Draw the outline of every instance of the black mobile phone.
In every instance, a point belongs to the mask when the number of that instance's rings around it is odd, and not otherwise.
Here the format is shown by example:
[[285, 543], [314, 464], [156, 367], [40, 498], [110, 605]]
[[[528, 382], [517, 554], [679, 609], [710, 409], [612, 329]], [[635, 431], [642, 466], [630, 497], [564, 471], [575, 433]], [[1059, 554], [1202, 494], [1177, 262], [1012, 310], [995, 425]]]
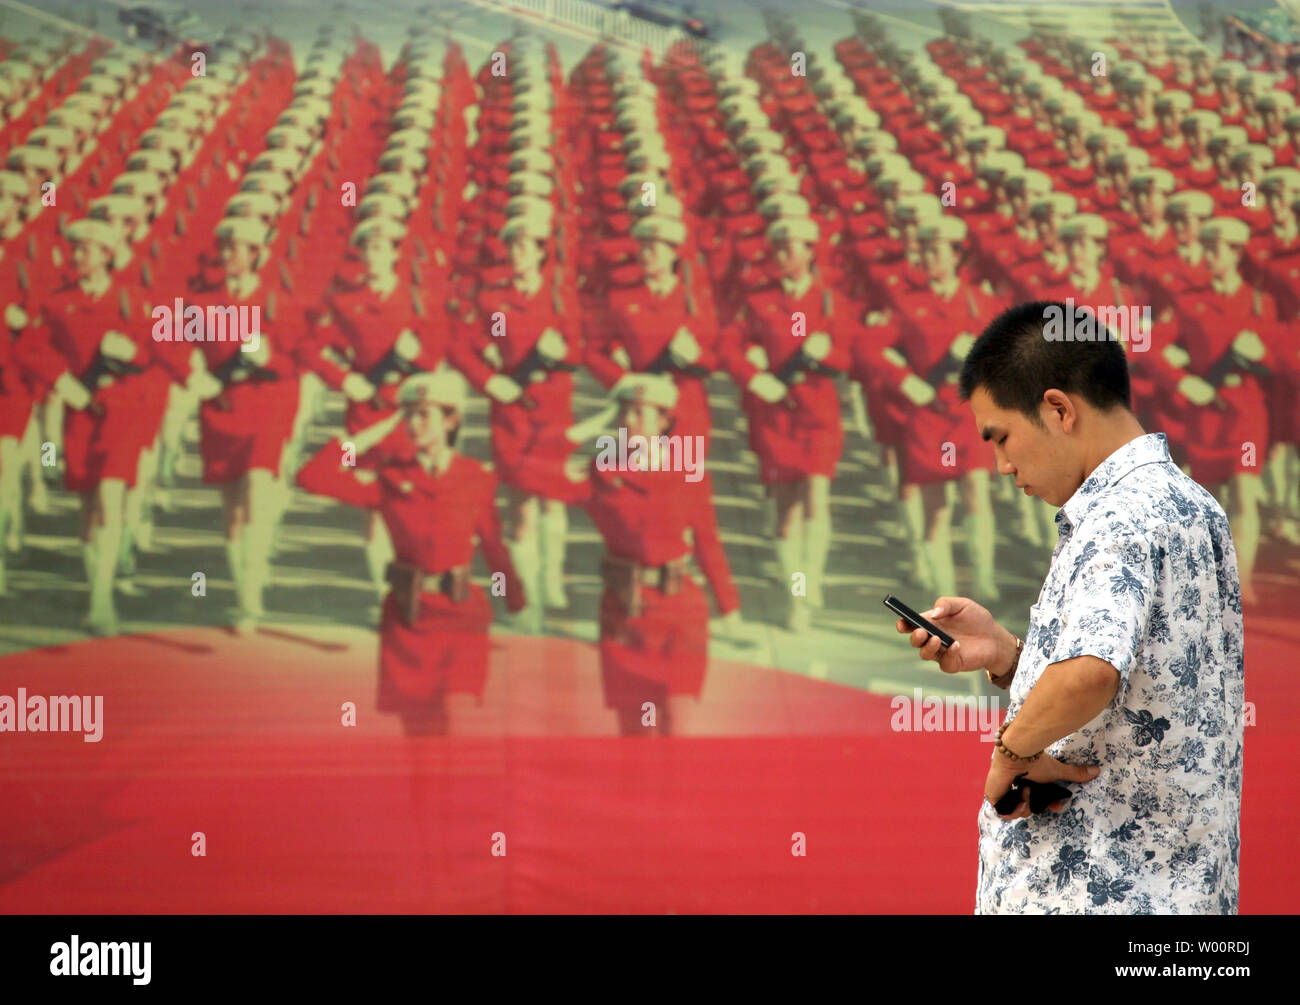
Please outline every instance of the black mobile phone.
[[927, 620], [891, 594], [884, 598], [884, 605], [914, 628], [919, 628], [940, 639], [942, 648], [950, 647], [955, 640], [945, 632]]
[[1022, 800], [1023, 787], [1028, 785], [1030, 792], [1029, 799], [1031, 814], [1039, 814], [1046, 812], [1052, 803], [1068, 798], [1073, 794], [1069, 789], [1056, 783], [1048, 782], [1031, 782], [1023, 774], [1013, 779], [1010, 789], [993, 805], [999, 815], [1007, 815], [1013, 813]]

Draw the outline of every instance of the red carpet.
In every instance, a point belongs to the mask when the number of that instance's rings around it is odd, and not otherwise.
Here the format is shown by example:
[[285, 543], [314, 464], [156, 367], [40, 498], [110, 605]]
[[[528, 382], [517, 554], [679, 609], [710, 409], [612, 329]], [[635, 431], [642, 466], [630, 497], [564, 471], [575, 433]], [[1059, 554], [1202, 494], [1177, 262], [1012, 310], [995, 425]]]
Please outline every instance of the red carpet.
[[[596, 658], [591, 646], [566, 640], [500, 639], [485, 701], [453, 704], [454, 737], [411, 742], [373, 708], [373, 635], [312, 629], [310, 637], [289, 631], [242, 640], [208, 629], [20, 653], [0, 660], [0, 694], [104, 694], [104, 740], [85, 744], [79, 734], [1, 734], [0, 910], [7, 913], [286, 912], [970, 912], [973, 908], [979, 790], [989, 749], [974, 733], [891, 733], [889, 698], [770, 670], [723, 663], [712, 666], [703, 701], [679, 739], [620, 740], [600, 703]], [[1300, 812], [1293, 766], [1300, 698], [1278, 661], [1247, 662], [1247, 697], [1256, 704], [1257, 725], [1247, 728], [1241, 912], [1295, 912], [1300, 905]], [[1251, 617], [1248, 653], [1287, 651], [1298, 640], [1295, 622]], [[340, 704], [357, 702], [358, 726], [342, 727]], [[206, 835], [206, 857], [190, 855], [195, 831]], [[795, 832], [805, 835], [806, 857], [790, 854]], [[505, 856], [492, 855], [495, 834], [504, 834]]]

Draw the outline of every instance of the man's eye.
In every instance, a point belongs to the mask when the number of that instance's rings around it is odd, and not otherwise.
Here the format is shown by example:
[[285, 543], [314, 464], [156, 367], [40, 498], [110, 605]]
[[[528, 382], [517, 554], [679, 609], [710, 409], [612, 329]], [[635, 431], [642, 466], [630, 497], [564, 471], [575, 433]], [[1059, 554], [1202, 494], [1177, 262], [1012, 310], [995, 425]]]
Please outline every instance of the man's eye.
[[1008, 437], [1004, 435], [1003, 437], [998, 440], [998, 445], [1003, 445], [1005, 442], [1007, 438]]

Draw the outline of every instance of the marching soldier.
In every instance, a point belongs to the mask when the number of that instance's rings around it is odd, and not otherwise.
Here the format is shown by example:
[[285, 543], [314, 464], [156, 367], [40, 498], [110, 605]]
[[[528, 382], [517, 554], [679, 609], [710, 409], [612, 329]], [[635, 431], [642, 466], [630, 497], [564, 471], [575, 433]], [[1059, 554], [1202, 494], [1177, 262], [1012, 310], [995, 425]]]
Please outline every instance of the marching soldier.
[[63, 437], [67, 489], [81, 495], [83, 550], [91, 601], [85, 625], [96, 635], [112, 635], [118, 630], [113, 594], [114, 577], [123, 536], [125, 494], [137, 479], [140, 453], [157, 431], [143, 422], [137, 404], [147, 380], [144, 373], [154, 362], [169, 367], [177, 380], [186, 380], [184, 369], [164, 353], [155, 354], [149, 336], [149, 317], [124, 287], [114, 294], [110, 265], [118, 245], [118, 233], [106, 222], [86, 219], [71, 224], [65, 233], [72, 244], [74, 279], [48, 295], [14, 351], [29, 380], [42, 396], [54, 390], [67, 407]]
[[1209, 287], [1184, 298], [1176, 310], [1179, 340], [1149, 360], [1163, 376], [1165, 385], [1176, 392], [1173, 403], [1184, 410], [1188, 431], [1186, 450], [1192, 478], [1223, 493], [1226, 489], [1231, 501], [1225, 505], [1238, 551], [1243, 602], [1255, 603], [1258, 598], [1252, 579], [1260, 535], [1260, 506], [1263, 492], [1260, 469], [1269, 455], [1270, 434], [1265, 389], [1277, 360], [1271, 346], [1279, 346], [1276, 305], [1268, 294], [1244, 281], [1239, 267], [1251, 234], [1245, 222], [1229, 217], [1216, 217], [1203, 224], [1200, 235], [1211, 280]]
[[[268, 580], [273, 531], [279, 507], [278, 486], [285, 446], [292, 433], [298, 398], [297, 366], [294, 358], [303, 334], [292, 323], [290, 306], [275, 302], [284, 292], [269, 289], [259, 274], [259, 258], [269, 237], [265, 225], [251, 218], [227, 218], [216, 230], [224, 276], [219, 283], [192, 286], [189, 302], [206, 313], [211, 308], [237, 311], [233, 318], [249, 317], [250, 331], [226, 332], [232, 340], [216, 341], [212, 336], [194, 346], [203, 357], [192, 382], [199, 396], [200, 442], [204, 483], [217, 486], [222, 498], [226, 550], [236, 594], [234, 625], [240, 631], [249, 631], [264, 614], [263, 593]], [[190, 346], [172, 346], [177, 353]]]
[[789, 625], [795, 632], [808, 626], [812, 610], [823, 606], [822, 578], [831, 539], [829, 487], [842, 452], [844, 434], [835, 376], [846, 371], [850, 362], [849, 305], [837, 296], [813, 262], [820, 229], [808, 218], [785, 218], [772, 223], [766, 232], [780, 280], [750, 295], [726, 342], [726, 369], [744, 392], [744, 407], [749, 423], [751, 446], [760, 460], [760, 478], [775, 501], [778, 535], [776, 546], [782, 581], [792, 585], [794, 573], [804, 573], [805, 596], [793, 596]]
[[500, 233], [510, 256], [512, 278], [506, 283], [483, 288], [463, 324], [464, 334], [453, 343], [450, 360], [491, 403], [490, 421], [494, 468], [507, 493], [506, 542], [522, 580], [529, 586], [530, 606], [518, 624], [527, 631], [540, 631], [543, 605], [564, 609], [567, 605], [563, 576], [568, 521], [566, 505], [573, 500], [573, 486], [564, 472], [570, 449], [562, 434], [572, 423], [573, 372], [580, 357], [580, 315], [574, 291], [560, 266], [546, 261], [551, 230], [546, 216], [528, 213], [510, 220]]
[[[373, 217], [356, 226], [350, 242], [362, 254], [362, 274], [356, 279], [338, 278], [317, 315], [311, 337], [318, 355], [313, 364], [328, 386], [342, 390], [348, 402], [344, 423], [349, 434], [368, 427], [393, 412], [398, 381], [411, 373], [434, 370], [445, 357], [445, 333], [431, 325], [432, 305], [426, 306], [412, 280], [396, 271], [400, 245], [406, 234], [404, 226], [386, 217]], [[372, 513], [367, 519], [365, 552], [371, 581], [381, 602], [386, 590], [384, 572], [392, 552], [381, 520]]]
[[657, 212], [638, 221], [632, 228], [644, 277], [641, 285], [612, 293], [603, 325], [588, 336], [585, 362], [591, 373], [607, 387], [613, 387], [629, 372], [669, 374], [679, 390], [673, 427], [676, 434], [700, 436], [707, 450], [711, 423], [704, 380], [717, 365], [718, 334], [711, 299], [704, 284], [697, 284], [690, 263], [678, 259], [678, 250], [688, 238], [684, 221]]
[[[323, 447], [297, 474], [300, 487], [379, 514], [385, 525], [397, 556], [386, 572], [393, 586], [384, 604], [380, 625], [379, 710], [398, 714], [408, 735], [446, 734], [446, 695], [466, 691], [481, 698], [487, 677], [491, 610], [485, 591], [470, 581], [470, 567], [477, 541], [492, 571], [494, 594], [498, 583], [504, 587], [507, 610], [519, 612], [528, 599], [504, 545], [494, 503], [496, 477], [481, 464], [454, 449], [467, 404], [464, 378], [446, 367], [435, 372], [413, 375], [402, 384], [397, 400], [400, 408], [351, 435], [351, 452], [337, 439]], [[376, 476], [363, 481], [362, 471]]]
[[950, 530], [949, 482], [963, 482], [967, 539], [977, 592], [996, 600], [999, 594], [994, 575], [994, 529], [988, 463], [979, 463], [983, 447], [958, 406], [956, 380], [977, 331], [996, 310], [991, 295], [959, 275], [959, 256], [968, 235], [965, 222], [952, 216], [942, 216], [923, 225], [918, 233], [929, 278], [928, 288], [904, 297], [899, 309], [903, 319], [897, 345], [880, 345], [880, 355], [885, 373], [893, 375], [890, 399], [909, 431], [900, 456], [901, 495], [908, 526], [915, 542], [922, 542], [916, 574], [922, 585], [943, 595], [955, 593], [956, 585]]

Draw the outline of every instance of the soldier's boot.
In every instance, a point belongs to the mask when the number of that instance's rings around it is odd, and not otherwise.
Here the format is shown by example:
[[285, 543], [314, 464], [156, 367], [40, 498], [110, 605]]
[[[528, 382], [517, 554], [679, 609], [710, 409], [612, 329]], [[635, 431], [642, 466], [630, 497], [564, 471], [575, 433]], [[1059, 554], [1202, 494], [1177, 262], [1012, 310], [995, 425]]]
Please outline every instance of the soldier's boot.
[[116, 565], [115, 590], [127, 596], [139, 596], [140, 591], [135, 581], [137, 569], [137, 560], [134, 531], [130, 525], [125, 525], [122, 529], [115, 560]]
[[923, 594], [937, 595], [937, 581], [929, 547], [926, 539], [924, 517], [924, 506], [921, 494], [918, 490], [910, 497], [900, 498], [899, 503], [902, 524], [907, 529], [912, 575]]
[[[0, 545], [0, 596], [5, 596], [8, 592], [8, 588], [6, 568], [6, 549]], [[0, 512], [0, 540], [7, 539], [8, 526], [10, 519], [8, 513]]]
[[542, 614], [544, 601], [541, 589], [540, 562], [538, 535], [534, 533], [521, 541], [507, 541], [507, 548], [519, 578], [523, 585], [527, 602], [525, 607], [516, 613], [507, 616], [507, 622], [515, 631], [526, 634], [540, 634], [542, 626]]
[[808, 571], [804, 550], [803, 521], [795, 521], [789, 537], [777, 537], [775, 543], [780, 575], [783, 587], [790, 599], [787, 627], [792, 631], [801, 631], [810, 625], [811, 613], [807, 598]]
[[540, 528], [539, 555], [545, 602], [546, 607], [567, 610], [569, 603], [564, 584], [564, 568], [567, 546], [568, 517], [566, 508], [558, 507], [551, 511], [543, 511], [540, 515]]
[[929, 566], [934, 578], [934, 592], [936, 596], [956, 596], [956, 576], [951, 531], [947, 526], [943, 526], [923, 542]]
[[371, 537], [365, 542], [365, 554], [368, 572], [372, 587], [375, 591], [377, 604], [382, 605], [388, 589], [386, 576], [388, 564], [393, 559], [393, 550], [386, 528], [382, 525], [373, 526]]
[[831, 529], [829, 513], [806, 521], [804, 525], [804, 561], [807, 567], [806, 571], [807, 603], [814, 610], [821, 610], [824, 605], [824, 574], [831, 538]]
[[113, 600], [113, 575], [116, 557], [103, 554], [104, 541], [102, 535], [92, 532], [92, 541], [83, 545], [83, 560], [90, 591], [89, 611], [83, 624], [92, 635], [107, 636], [117, 634], [118, 628], [117, 617]]
[[264, 590], [270, 578], [270, 569], [266, 542], [247, 539], [245, 547], [245, 562], [244, 566], [246, 615], [250, 621], [257, 622], [265, 617], [264, 600]]
[[227, 540], [225, 547], [235, 595], [235, 602], [232, 611], [232, 628], [241, 633], [252, 630], [254, 623], [248, 615], [245, 535], [241, 532], [240, 536], [233, 541]]
[[284, 471], [284, 463], [282, 459], [281, 470], [282, 477], [272, 478], [267, 491], [268, 503], [272, 510], [270, 525], [270, 555], [281, 551], [282, 542], [283, 522], [289, 506], [290, 498], [290, 490], [287, 478], [283, 477]]
[[974, 571], [974, 588], [982, 603], [992, 603], [1000, 600], [1000, 592], [996, 584], [994, 559], [996, 542], [994, 521], [991, 508], [965, 515], [963, 522], [967, 540], [968, 557]]
[[1017, 518], [1019, 535], [1031, 548], [1038, 548], [1042, 546], [1043, 542], [1042, 528], [1040, 524], [1037, 509], [1038, 500], [1021, 492], [1017, 502]]

